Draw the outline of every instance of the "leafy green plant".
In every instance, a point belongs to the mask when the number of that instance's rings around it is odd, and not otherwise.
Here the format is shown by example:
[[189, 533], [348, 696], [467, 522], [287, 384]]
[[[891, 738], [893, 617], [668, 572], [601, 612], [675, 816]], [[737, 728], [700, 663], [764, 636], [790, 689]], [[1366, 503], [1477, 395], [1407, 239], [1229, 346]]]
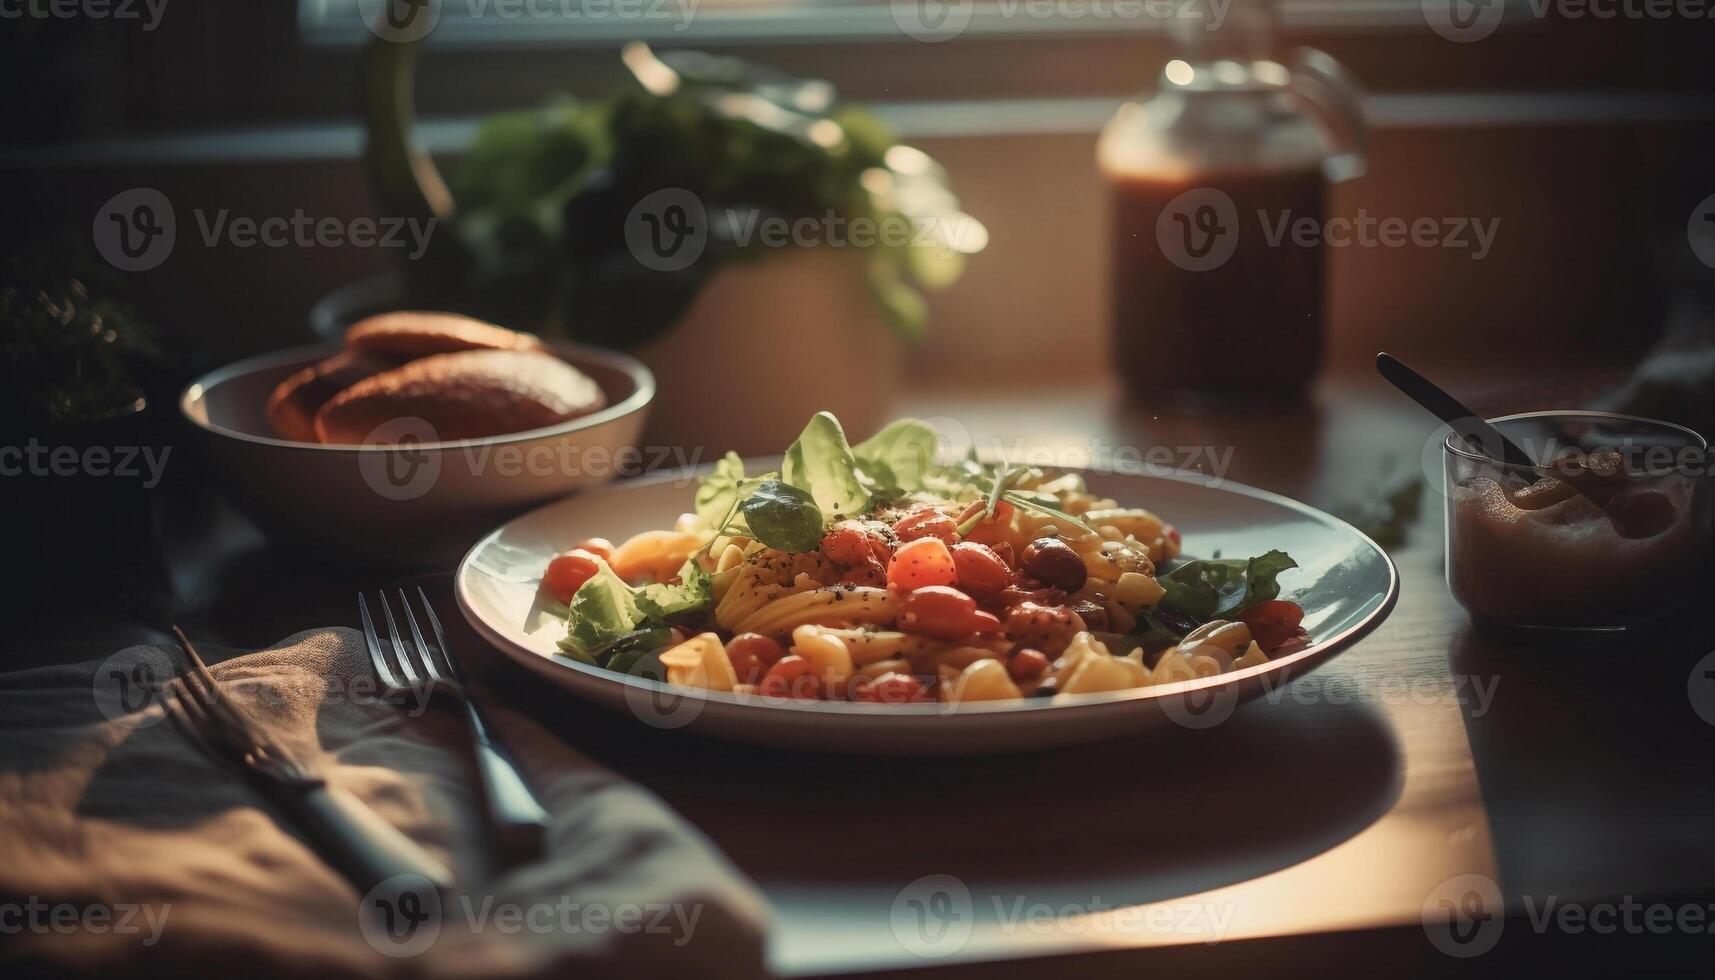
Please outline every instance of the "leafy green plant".
[[[862, 243], [872, 295], [902, 335], [915, 338], [926, 326], [927, 308], [919, 290], [944, 287], [959, 278], [966, 256], [986, 244], [986, 230], [959, 209], [942, 169], [923, 153], [901, 143], [871, 112], [839, 103], [829, 83], [797, 78], [734, 58], [685, 51], [660, 56], [635, 43], [623, 51], [633, 82], [602, 99], [561, 98], [543, 107], [491, 117], [449, 180], [454, 235], [436, 235], [427, 254], [409, 268], [413, 296], [517, 326], [550, 325], [578, 339], [618, 347], [636, 346], [662, 333], [678, 320], [708, 277], [728, 262], [756, 259], [768, 250], [754, 233], [757, 222], [771, 219], [828, 221], [895, 231]], [[624, 223], [641, 200], [664, 188], [685, 190], [701, 201], [709, 220], [704, 256], [680, 271], [648, 269], [627, 248]]]
[[136, 374], [139, 364], [157, 358], [156, 349], [128, 306], [98, 292], [50, 257], [14, 258], [0, 265], [0, 354], [8, 372], [6, 410], [51, 423], [91, 422], [134, 410], [144, 395]]

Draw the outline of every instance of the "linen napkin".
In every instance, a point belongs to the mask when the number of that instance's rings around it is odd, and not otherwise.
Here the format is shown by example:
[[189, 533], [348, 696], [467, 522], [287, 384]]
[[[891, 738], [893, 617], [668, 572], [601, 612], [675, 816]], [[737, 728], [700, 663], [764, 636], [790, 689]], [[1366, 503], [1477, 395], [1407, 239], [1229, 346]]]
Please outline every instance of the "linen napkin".
[[542, 860], [498, 874], [488, 864], [481, 795], [462, 715], [438, 703], [398, 707], [379, 698], [360, 634], [350, 629], [299, 632], [264, 651], [223, 660], [231, 652], [199, 647], [226, 693], [269, 722], [282, 742], [449, 865], [459, 885], [434, 908], [405, 907], [412, 929], [359, 910], [361, 898], [238, 771], [210, 757], [184, 736], [146, 682], [179, 662], [177, 651], [164, 647], [131, 647], [100, 662], [0, 675], [0, 928], [5, 960], [62, 971], [205, 975], [352, 977], [747, 976], [763, 974], [765, 906], [760, 896], [708, 841], [649, 793], [587, 760], [523, 716], [496, 708], [494, 722], [553, 818]]

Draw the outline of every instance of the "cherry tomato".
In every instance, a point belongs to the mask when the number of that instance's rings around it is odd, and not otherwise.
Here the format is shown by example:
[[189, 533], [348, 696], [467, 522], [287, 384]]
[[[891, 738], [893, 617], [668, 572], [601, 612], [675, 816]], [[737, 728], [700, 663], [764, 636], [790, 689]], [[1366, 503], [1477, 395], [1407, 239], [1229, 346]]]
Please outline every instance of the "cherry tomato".
[[899, 540], [908, 542], [926, 537], [935, 537], [949, 545], [958, 541], [957, 522], [952, 518], [933, 510], [924, 510], [903, 517], [893, 524], [893, 529]]
[[595, 555], [606, 561], [611, 561], [615, 548], [614, 544], [608, 539], [600, 537], [593, 537], [576, 544], [573, 550], [583, 550]]
[[848, 519], [838, 522], [826, 532], [820, 544], [820, 552], [830, 560], [841, 566], [850, 566], [873, 560], [886, 560], [891, 544], [882, 530], [888, 526], [879, 522]]
[[569, 603], [579, 588], [599, 571], [601, 560], [597, 555], [585, 550], [574, 550], [558, 556], [549, 563], [543, 578], [543, 587], [561, 603]]
[[[985, 517], [977, 523], [977, 528], [986, 525], [1009, 524], [1014, 510], [1013, 506], [1007, 502], [1003, 500], [996, 502], [994, 513]], [[956, 519], [957, 526], [962, 526], [968, 521], [979, 513], [986, 510], [986, 500], [973, 502], [960, 512]]]
[[1065, 650], [1074, 636], [1087, 628], [1081, 618], [1068, 606], [1046, 606], [1031, 602], [1023, 602], [1009, 610], [1005, 624], [1007, 635], [1013, 640], [1056, 656]]
[[997, 594], [1011, 583], [1011, 571], [994, 550], [985, 545], [969, 542], [962, 542], [952, 546], [950, 550], [955, 564], [959, 586], [964, 592], [979, 598]]
[[1290, 601], [1275, 599], [1255, 603], [1242, 611], [1238, 618], [1249, 627], [1253, 638], [1264, 651], [1270, 651], [1284, 644], [1296, 634], [1304, 614], [1302, 608]]
[[1057, 606], [1066, 604], [1069, 598], [1063, 590], [1043, 586], [1027, 577], [1021, 577], [997, 595], [986, 601], [991, 608], [1007, 610], [1027, 602], [1045, 606]]
[[760, 690], [763, 695], [784, 698], [804, 698], [813, 699], [815, 695], [815, 679], [811, 676], [809, 662], [800, 656], [788, 654], [769, 667], [760, 684]]
[[924, 686], [915, 676], [897, 672], [889, 672], [854, 689], [855, 700], [867, 702], [894, 704], [901, 704], [921, 700], [924, 693]]
[[780, 643], [769, 637], [754, 633], [744, 633], [736, 636], [725, 645], [726, 653], [740, 682], [757, 684], [773, 666], [786, 656], [786, 652]]
[[1166, 534], [1167, 539], [1170, 545], [1170, 556], [1176, 556], [1182, 552], [1182, 537], [1180, 532], [1172, 526], [1168, 526]]
[[840, 577], [841, 584], [876, 587], [885, 587], [887, 583], [887, 574], [885, 568], [876, 559], [866, 559], [862, 562], [854, 565]]
[[1049, 661], [1046, 655], [1038, 650], [1028, 648], [1016, 651], [1007, 662], [1009, 676], [1015, 681], [1022, 682], [1033, 680], [1041, 676], [1049, 668]]
[[898, 621], [899, 629], [905, 632], [946, 640], [955, 640], [975, 632], [977, 608], [975, 600], [954, 588], [936, 585], [918, 588], [906, 596]]
[[949, 547], [937, 537], [924, 537], [903, 544], [893, 554], [888, 564], [887, 579], [889, 586], [908, 591], [932, 585], [950, 586], [957, 582], [957, 571]]

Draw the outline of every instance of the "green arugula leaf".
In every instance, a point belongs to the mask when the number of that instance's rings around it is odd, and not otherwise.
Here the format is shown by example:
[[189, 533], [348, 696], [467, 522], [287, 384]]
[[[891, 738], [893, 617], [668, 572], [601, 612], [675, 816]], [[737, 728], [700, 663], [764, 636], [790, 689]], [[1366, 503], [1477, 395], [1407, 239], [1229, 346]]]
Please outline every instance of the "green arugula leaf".
[[1277, 579], [1280, 573], [1299, 566], [1284, 552], [1272, 550], [1263, 555], [1249, 559], [1203, 559], [1189, 561], [1160, 576], [1159, 580], [1167, 591], [1155, 608], [1178, 611], [1199, 621], [1227, 618], [1258, 602], [1278, 597], [1280, 590]]
[[782, 478], [785, 483], [807, 492], [823, 514], [832, 517], [861, 515], [871, 504], [871, 495], [860, 480], [858, 465], [841, 425], [833, 415], [824, 411], [816, 414], [786, 453], [783, 461]]
[[766, 480], [755, 487], [741, 504], [741, 511], [752, 536], [768, 547], [791, 553], [815, 551], [819, 544], [824, 524], [823, 513], [809, 493], [799, 487], [776, 480]]
[[984, 506], [957, 528], [958, 533], [962, 535], [969, 534], [979, 523], [992, 517], [1002, 496], [1010, 486], [1029, 471], [1022, 467], [1008, 467], [996, 474], [984, 499]]
[[1015, 505], [1048, 517], [1064, 522], [1070, 526], [1090, 529], [1090, 527], [1082, 518], [1072, 515], [1045, 501], [1054, 499], [1043, 495], [1031, 494], [1013, 490], [1005, 490], [1002, 497]]
[[917, 419], [899, 419], [889, 424], [870, 438], [852, 448], [852, 452], [863, 474], [879, 487], [910, 491], [923, 490], [926, 476], [935, 464], [937, 437], [933, 429]]

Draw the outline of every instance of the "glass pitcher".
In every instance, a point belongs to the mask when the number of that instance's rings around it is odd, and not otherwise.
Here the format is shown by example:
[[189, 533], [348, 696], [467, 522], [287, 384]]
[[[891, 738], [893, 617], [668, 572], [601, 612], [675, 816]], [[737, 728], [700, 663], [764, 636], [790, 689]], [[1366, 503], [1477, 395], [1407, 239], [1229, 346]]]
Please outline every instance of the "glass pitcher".
[[1218, 30], [1212, 18], [1180, 17], [1171, 26], [1181, 56], [1166, 64], [1155, 94], [1123, 105], [1100, 135], [1098, 161], [1111, 195], [1111, 320], [1115, 362], [1130, 392], [1144, 403], [1172, 407], [1219, 407], [1296, 402], [1304, 396], [1321, 362], [1325, 305], [1324, 224], [1328, 184], [1362, 174], [1364, 137], [1360, 91], [1341, 67], [1324, 53], [1300, 47], [1283, 61], [1272, 57], [1272, 9], [1261, 0], [1234, 0]]

